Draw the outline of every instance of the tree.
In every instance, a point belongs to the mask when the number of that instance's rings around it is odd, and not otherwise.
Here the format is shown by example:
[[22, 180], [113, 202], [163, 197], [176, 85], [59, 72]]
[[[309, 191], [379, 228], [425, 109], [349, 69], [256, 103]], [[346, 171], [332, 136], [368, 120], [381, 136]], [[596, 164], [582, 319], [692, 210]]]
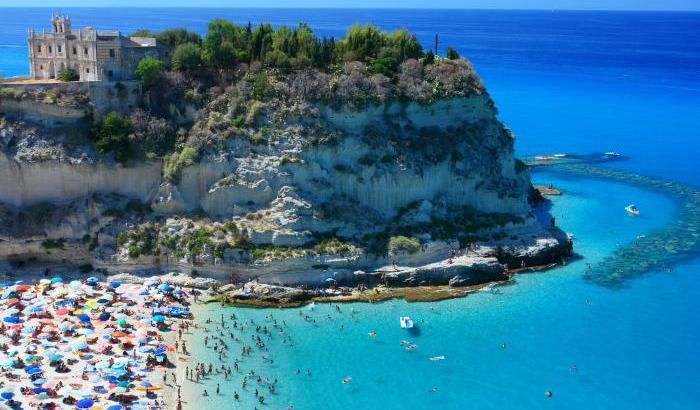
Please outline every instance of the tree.
[[97, 148], [104, 152], [114, 152], [115, 159], [121, 163], [127, 162], [132, 156], [132, 149], [129, 140], [129, 135], [132, 131], [132, 125], [129, 118], [116, 112], [110, 112], [100, 121], [96, 125], [93, 129], [93, 136]]
[[247, 61], [247, 51], [248, 45], [246, 41], [243, 28], [223, 19], [214, 19], [209, 23], [207, 33], [204, 40], [204, 48], [206, 57], [213, 66], [221, 68], [233, 67], [239, 61]]
[[156, 37], [156, 33], [155, 33], [150, 30], [146, 28], [140, 28], [135, 31], [128, 36], [131, 37], [144, 37], [148, 38], [152, 37]]
[[407, 29], [403, 28], [404, 29], [396, 30], [389, 35], [389, 44], [397, 53], [401, 61], [412, 58], [416, 59], [420, 57], [422, 53], [422, 47], [414, 34], [410, 34]]
[[202, 45], [202, 37], [197, 33], [191, 32], [183, 28], [170, 28], [172, 29], [167, 29], [159, 33], [155, 36], [158, 42], [162, 44], [167, 45], [173, 48], [186, 43], [193, 43], [197, 45]]
[[250, 61], [265, 61], [265, 54], [272, 49], [272, 36], [273, 30], [270, 24], [266, 23], [267, 24], [260, 24], [251, 32], [248, 43], [248, 52], [250, 57]]
[[178, 46], [173, 53], [172, 60], [172, 66], [174, 70], [181, 71], [185, 71], [195, 69], [201, 66], [203, 61], [201, 48], [196, 43], [185, 43]]
[[446, 57], [451, 60], [456, 60], [460, 58], [460, 57], [459, 53], [453, 48], [449, 47], [446, 50]]
[[137, 65], [134, 73], [141, 81], [144, 87], [148, 87], [153, 84], [153, 83], [160, 74], [163, 63], [159, 60], [153, 57], [148, 56], [141, 59]]
[[344, 38], [341, 40], [339, 45], [342, 53], [342, 57], [344, 61], [368, 61], [368, 59], [377, 57], [381, 48], [385, 46], [387, 42], [386, 34], [376, 27], [370, 24], [363, 25], [357, 24], [353, 24], [348, 30]]

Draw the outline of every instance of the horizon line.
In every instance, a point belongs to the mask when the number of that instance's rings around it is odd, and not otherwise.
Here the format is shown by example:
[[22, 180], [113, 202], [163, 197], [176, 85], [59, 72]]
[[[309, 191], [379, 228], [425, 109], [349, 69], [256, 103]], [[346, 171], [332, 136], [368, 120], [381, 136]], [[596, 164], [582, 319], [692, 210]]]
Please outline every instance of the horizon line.
[[[557, 12], [561, 11], [586, 12], [679, 12], [697, 13], [700, 12], [700, 8], [694, 9], [618, 9], [610, 8], [588, 9], [566, 8], [544, 8], [540, 7], [524, 8], [482, 8], [476, 7], [472, 8], [468, 7], [461, 8], [447, 7], [335, 7], [331, 6], [325, 7], [276, 7], [270, 6], [248, 7], [224, 6], [219, 7], [207, 6], [203, 7], [191, 6], [108, 6], [64, 6], [59, 8], [66, 9], [197, 9], [204, 10], [208, 9], [217, 10], [227, 9], [234, 10], [254, 10], [258, 9], [279, 10], [417, 10], [462, 11], [466, 10], [473, 11], [544, 11]], [[0, 6], [0, 9], [54, 9], [57, 7], [47, 6]]]

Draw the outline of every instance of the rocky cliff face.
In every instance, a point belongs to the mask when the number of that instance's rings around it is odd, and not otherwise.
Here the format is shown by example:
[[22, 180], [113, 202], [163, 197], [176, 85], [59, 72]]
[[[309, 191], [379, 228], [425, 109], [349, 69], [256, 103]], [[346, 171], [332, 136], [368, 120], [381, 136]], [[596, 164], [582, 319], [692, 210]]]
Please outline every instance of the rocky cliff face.
[[[138, 160], [123, 166], [94, 150], [87, 141], [73, 141], [64, 133], [30, 124], [5, 121], [0, 128], [0, 198], [6, 219], [0, 237], [6, 246], [0, 257], [54, 259], [75, 258], [111, 269], [195, 269], [221, 275], [233, 269], [247, 277], [269, 277], [280, 283], [302, 283], [313, 269], [369, 270], [395, 261], [421, 266], [445, 258], [450, 249], [481, 241], [499, 250], [501, 258], [515, 264], [531, 257], [526, 252], [539, 253], [538, 265], [570, 252], [569, 241], [554, 228], [544, 227], [532, 216], [528, 202], [530, 179], [526, 167], [514, 158], [512, 133], [498, 120], [494, 104], [483, 88], [418, 102], [395, 98], [377, 99], [361, 105], [333, 102], [323, 98], [300, 98], [286, 88], [296, 83], [269, 78], [269, 95], [242, 105], [240, 83], [212, 99], [199, 110], [183, 151], [163, 160]], [[51, 218], [40, 219], [26, 209], [53, 204]], [[197, 153], [196, 160], [181, 161], [187, 148]], [[19, 214], [30, 221], [21, 225], [8, 222]], [[450, 279], [443, 268], [439, 277]]]

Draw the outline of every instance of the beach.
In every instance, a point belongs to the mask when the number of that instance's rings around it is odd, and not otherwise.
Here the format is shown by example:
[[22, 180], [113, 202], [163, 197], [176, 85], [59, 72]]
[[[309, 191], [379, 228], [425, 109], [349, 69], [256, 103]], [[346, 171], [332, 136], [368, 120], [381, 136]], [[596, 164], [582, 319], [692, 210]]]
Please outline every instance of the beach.
[[187, 307], [188, 291], [153, 278], [146, 279], [141, 283], [122, 283], [116, 280], [104, 282], [93, 276], [82, 280], [64, 281], [62, 276], [47, 276], [34, 283], [19, 281], [1, 283], [2, 295], [0, 334], [0, 365], [2, 369], [2, 391], [0, 395], [8, 406], [22, 408], [85, 408], [117, 410], [123, 408], [161, 408], [164, 404], [164, 393], [171, 382], [165, 378], [167, 369], [172, 368], [176, 341], [174, 335], [182, 321], [192, 316]]

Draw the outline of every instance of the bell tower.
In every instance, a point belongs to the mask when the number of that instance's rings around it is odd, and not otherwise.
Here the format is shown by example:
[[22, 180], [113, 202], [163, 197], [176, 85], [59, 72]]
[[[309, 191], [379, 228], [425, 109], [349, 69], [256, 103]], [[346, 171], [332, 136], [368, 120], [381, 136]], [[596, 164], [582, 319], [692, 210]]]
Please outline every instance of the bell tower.
[[57, 15], [52, 16], [52, 29], [53, 33], [62, 34], [69, 34], [71, 31], [71, 24], [70, 17], [63, 15]]

